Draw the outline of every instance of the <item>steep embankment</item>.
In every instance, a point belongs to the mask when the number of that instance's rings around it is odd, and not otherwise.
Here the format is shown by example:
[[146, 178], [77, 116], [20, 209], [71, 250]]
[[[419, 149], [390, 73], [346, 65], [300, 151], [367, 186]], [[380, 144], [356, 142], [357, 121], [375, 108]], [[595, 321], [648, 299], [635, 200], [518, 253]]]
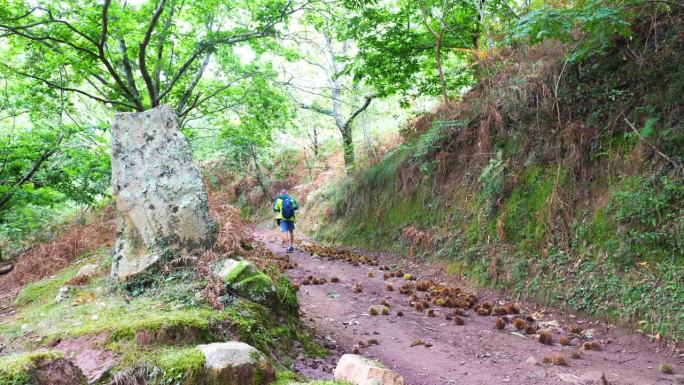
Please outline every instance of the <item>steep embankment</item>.
[[467, 275], [484, 284], [507, 289], [520, 298], [532, 298], [623, 323], [660, 340], [662, 335], [675, 342], [684, 338], [684, 142], [684, 46], [683, 11], [667, 14], [653, 14], [649, 11], [635, 25], [632, 39], [617, 39], [603, 53], [572, 62], [561, 61], [571, 49], [556, 43], [502, 53], [482, 66], [491, 74], [460, 102], [447, 104], [411, 123], [403, 132], [406, 141], [388, 154], [381, 162], [357, 173], [352, 180], [335, 187], [327, 186], [308, 202], [316, 219], [315, 236], [324, 241], [400, 251], [410, 256], [448, 261], [450, 273]]

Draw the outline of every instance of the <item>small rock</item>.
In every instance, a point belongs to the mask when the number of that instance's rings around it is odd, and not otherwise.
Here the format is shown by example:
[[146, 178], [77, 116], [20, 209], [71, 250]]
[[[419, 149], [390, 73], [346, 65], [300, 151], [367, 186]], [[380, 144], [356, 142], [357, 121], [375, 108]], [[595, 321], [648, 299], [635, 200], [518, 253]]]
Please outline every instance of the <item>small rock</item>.
[[572, 374], [568, 373], [555, 373], [562, 382], [574, 385], [584, 385], [588, 383], [583, 379], [582, 378]]
[[581, 376], [582, 380], [586, 383], [593, 384], [595, 383], [600, 384], [604, 375], [604, 373], [600, 371], [588, 371]]
[[23, 323], [20, 328], [21, 332], [25, 334], [30, 332], [32, 331], [32, 327], [27, 323]]
[[538, 362], [534, 357], [530, 356], [525, 361], [526, 364], [533, 365], [537, 365], [538, 363]]
[[207, 381], [202, 383], [209, 385], [229, 384], [234, 385], [262, 385], [269, 384], [275, 380], [275, 371], [264, 355], [252, 346], [241, 342], [233, 341], [222, 343], [214, 343], [206, 345], [198, 345], [197, 348], [204, 354], [206, 359], [205, 366]]
[[[358, 355], [348, 354], [344, 354], [340, 359], [334, 371], [334, 378], [338, 380], [346, 380], [355, 384], [396, 385], [404, 385], [405, 381], [403, 377], [389, 369], [385, 368], [379, 363]], [[374, 380], [377, 382], [369, 382], [369, 380]]]
[[8, 273], [12, 271], [14, 267], [13, 264], [9, 263], [2, 265], [0, 265], [0, 275], [8, 274]]
[[100, 267], [96, 264], [86, 264], [81, 267], [76, 274], [73, 279], [75, 280], [89, 278], [93, 276], [98, 272], [99, 268]]
[[60, 288], [56, 297], [55, 298], [55, 302], [59, 303], [69, 298], [69, 287], [67, 286], [63, 286], [65, 287]]

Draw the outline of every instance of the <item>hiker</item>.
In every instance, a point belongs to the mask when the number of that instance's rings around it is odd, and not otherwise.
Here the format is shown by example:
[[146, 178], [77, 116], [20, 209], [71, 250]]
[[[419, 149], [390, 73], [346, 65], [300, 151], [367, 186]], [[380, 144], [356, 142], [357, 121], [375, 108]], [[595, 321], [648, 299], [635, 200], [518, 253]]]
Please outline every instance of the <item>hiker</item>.
[[278, 197], [275, 201], [273, 207], [273, 211], [277, 213], [276, 220], [284, 237], [284, 242], [288, 244], [286, 252], [290, 253], [294, 251], [293, 245], [294, 237], [293, 232], [295, 228], [295, 211], [299, 209], [299, 204], [295, 199], [288, 195], [287, 191], [283, 189]]

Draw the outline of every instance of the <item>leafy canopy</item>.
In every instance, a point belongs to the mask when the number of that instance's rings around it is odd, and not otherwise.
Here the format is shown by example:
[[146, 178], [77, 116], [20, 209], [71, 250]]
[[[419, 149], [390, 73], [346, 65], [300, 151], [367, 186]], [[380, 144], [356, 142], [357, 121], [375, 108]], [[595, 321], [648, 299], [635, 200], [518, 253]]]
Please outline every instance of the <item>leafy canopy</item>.
[[[18, 75], [37, 80], [50, 87], [78, 93], [100, 101], [123, 111], [142, 110], [165, 103], [175, 106], [177, 114], [182, 117], [202, 103], [210, 100], [207, 96], [224, 91], [216, 87], [199, 92], [198, 85], [208, 69], [214, 54], [236, 54], [234, 50], [247, 45], [258, 53], [267, 50], [278, 33], [277, 26], [302, 6], [293, 1], [283, 0], [189, 0], [185, 1], [169, 0], [145, 1], [138, 5], [123, 1], [104, 0], [103, 3], [79, 0], [54, 1], [50, 0], [22, 1], [0, 0], [0, 36], [4, 36], [10, 47], [11, 60], [4, 66]], [[211, 66], [217, 79], [231, 75], [230, 69], [223, 66]]]

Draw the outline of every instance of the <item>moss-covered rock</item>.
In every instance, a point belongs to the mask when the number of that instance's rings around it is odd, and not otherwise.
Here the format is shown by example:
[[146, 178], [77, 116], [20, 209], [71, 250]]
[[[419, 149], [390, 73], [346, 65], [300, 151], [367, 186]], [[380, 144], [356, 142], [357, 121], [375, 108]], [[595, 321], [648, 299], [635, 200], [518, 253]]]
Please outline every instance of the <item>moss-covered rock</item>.
[[5, 356], [0, 358], [0, 385], [27, 385], [40, 384], [63, 385], [85, 385], [87, 381], [81, 370], [70, 361], [64, 358], [60, 353], [50, 351], [46, 352], [37, 352]]
[[241, 297], [250, 301], [272, 307], [278, 305], [278, 294], [276, 286], [271, 278], [262, 272], [255, 266], [251, 263], [247, 261], [226, 260], [223, 263], [219, 273], [225, 281], [227, 288], [232, 292]]

